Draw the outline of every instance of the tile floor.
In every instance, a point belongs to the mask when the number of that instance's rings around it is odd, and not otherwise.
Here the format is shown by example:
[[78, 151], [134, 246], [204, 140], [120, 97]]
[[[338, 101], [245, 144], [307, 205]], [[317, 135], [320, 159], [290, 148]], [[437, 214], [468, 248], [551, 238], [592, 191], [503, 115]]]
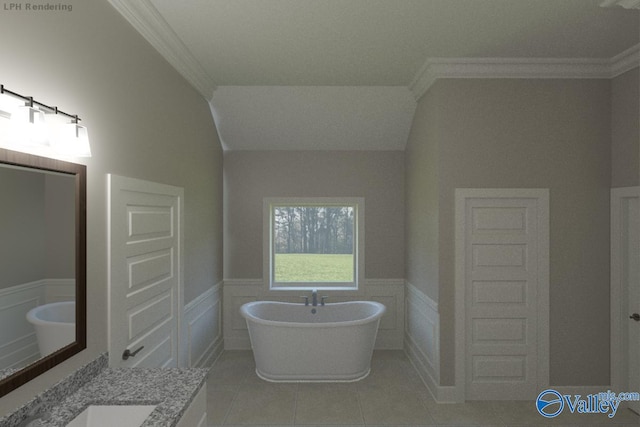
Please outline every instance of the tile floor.
[[522, 426], [552, 425], [557, 426], [640, 426], [640, 418], [628, 410], [620, 410], [611, 421], [605, 415], [573, 414], [566, 411], [556, 418], [548, 420], [537, 413], [533, 402], [505, 401], [470, 402], [463, 404], [437, 404], [421, 381], [403, 351], [376, 351], [373, 356], [371, 373], [366, 379], [353, 383], [270, 383], [259, 379], [254, 372], [255, 367], [252, 353], [248, 351], [227, 351], [219, 358], [210, 371], [207, 384], [209, 426], [314, 426]]

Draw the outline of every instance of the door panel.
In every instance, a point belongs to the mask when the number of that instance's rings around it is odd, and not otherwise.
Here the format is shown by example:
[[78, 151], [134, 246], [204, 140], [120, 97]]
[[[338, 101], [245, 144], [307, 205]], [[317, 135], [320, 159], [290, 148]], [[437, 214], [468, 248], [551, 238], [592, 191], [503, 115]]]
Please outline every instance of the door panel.
[[[640, 313], [640, 187], [613, 188], [611, 192], [611, 340], [612, 386], [619, 392], [636, 392], [640, 390], [640, 323], [629, 317], [636, 313]], [[628, 406], [640, 414], [640, 402], [628, 402]]]
[[[533, 399], [540, 391], [539, 387], [546, 382], [544, 366], [548, 357], [538, 341], [547, 339], [545, 334], [539, 334], [539, 328], [548, 322], [539, 323], [539, 317], [548, 317], [548, 307], [544, 307], [538, 297], [540, 286], [546, 286], [548, 291], [547, 272], [540, 272], [547, 268], [548, 246], [548, 193], [544, 190], [517, 190], [463, 189], [457, 191], [456, 207], [457, 213], [457, 271], [456, 286], [460, 288], [457, 292], [456, 320], [465, 323], [456, 332], [464, 334], [456, 338], [464, 343], [455, 349], [464, 352], [461, 368], [464, 372], [464, 399], [473, 400], [502, 399]], [[463, 313], [458, 313], [458, 303]], [[538, 191], [532, 198], [531, 191]]]
[[[182, 214], [183, 192], [181, 188], [109, 175], [109, 262], [110, 266], [109, 285], [109, 350], [111, 366], [144, 367], [179, 367], [178, 354], [182, 291]], [[132, 353], [141, 348], [140, 352], [124, 361], [122, 355], [124, 350], [129, 349]]]
[[[627, 198], [623, 204], [623, 223], [626, 230], [626, 238], [623, 242], [625, 265], [623, 280], [627, 288], [628, 299], [627, 310], [624, 317], [627, 317], [628, 329], [627, 327], [628, 357], [629, 391], [640, 391], [640, 322], [630, 318], [635, 313], [640, 313], [640, 263], [640, 198]], [[629, 402], [629, 407], [640, 414], [640, 401]]]

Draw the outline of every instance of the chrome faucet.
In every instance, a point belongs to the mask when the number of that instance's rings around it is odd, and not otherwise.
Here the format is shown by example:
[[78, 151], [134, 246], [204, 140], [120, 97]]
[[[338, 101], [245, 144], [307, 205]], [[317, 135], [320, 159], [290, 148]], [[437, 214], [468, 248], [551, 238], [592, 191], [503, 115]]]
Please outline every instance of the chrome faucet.
[[316, 307], [319, 305], [324, 306], [325, 304], [325, 300], [329, 297], [325, 296], [322, 296], [320, 300], [320, 304], [318, 304], [318, 292], [316, 288], [312, 289], [311, 300], [311, 305], [308, 296], [302, 296], [299, 298], [303, 298], [305, 302], [305, 306], [313, 305], [311, 306]]

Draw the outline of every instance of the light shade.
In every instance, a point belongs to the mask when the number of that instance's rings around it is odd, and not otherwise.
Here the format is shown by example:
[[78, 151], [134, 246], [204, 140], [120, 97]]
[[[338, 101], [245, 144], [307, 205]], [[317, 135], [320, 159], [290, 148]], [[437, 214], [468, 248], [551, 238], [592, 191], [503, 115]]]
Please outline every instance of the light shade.
[[11, 115], [16, 109], [24, 104], [24, 102], [13, 97], [9, 96], [5, 94], [0, 94], [0, 118], [10, 119]]
[[76, 123], [69, 123], [67, 124], [59, 125], [55, 137], [52, 141], [52, 148], [58, 153], [66, 156], [81, 157], [91, 157], [91, 151], [89, 141], [87, 128]]
[[28, 105], [18, 107], [12, 111], [10, 121], [9, 143], [18, 147], [45, 147], [49, 145], [49, 134], [48, 129], [43, 112], [37, 108]]

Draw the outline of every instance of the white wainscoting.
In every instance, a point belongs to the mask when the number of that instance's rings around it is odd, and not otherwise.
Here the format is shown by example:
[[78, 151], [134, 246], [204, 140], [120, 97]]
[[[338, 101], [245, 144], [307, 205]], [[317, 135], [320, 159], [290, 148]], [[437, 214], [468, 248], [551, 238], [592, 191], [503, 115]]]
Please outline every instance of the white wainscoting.
[[[229, 350], [243, 350], [252, 349], [245, 320], [239, 313], [239, 308], [243, 303], [259, 300], [274, 300], [288, 302], [301, 302], [300, 295], [310, 294], [303, 291], [273, 291], [265, 294], [262, 279], [224, 279], [223, 300], [224, 349]], [[329, 296], [328, 303], [355, 300], [368, 300], [381, 302], [387, 307], [387, 311], [381, 319], [375, 349], [402, 349], [404, 336], [404, 279], [366, 279], [364, 285], [364, 295], [351, 295], [346, 291], [328, 291], [321, 294]]]
[[185, 316], [186, 328], [185, 328], [188, 352], [187, 357], [187, 366], [203, 368], [211, 366], [223, 350], [222, 317], [222, 281], [187, 304], [184, 311]]
[[75, 279], [44, 279], [27, 283], [0, 290], [0, 337], [0, 369], [19, 369], [40, 358], [34, 327], [26, 319], [27, 312], [37, 306], [48, 303], [73, 300], [75, 296]]
[[438, 304], [407, 281], [406, 286], [406, 315], [405, 338], [405, 351], [427, 387], [438, 402], [455, 402], [454, 387], [440, 386], [440, 350], [439, 346], [440, 338], [440, 333]]

